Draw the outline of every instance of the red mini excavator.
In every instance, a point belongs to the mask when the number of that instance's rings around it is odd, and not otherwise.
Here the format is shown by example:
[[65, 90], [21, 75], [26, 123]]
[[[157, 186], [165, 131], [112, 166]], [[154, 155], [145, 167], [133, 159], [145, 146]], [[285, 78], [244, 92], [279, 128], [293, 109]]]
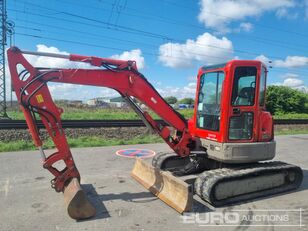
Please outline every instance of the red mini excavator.
[[[138, 158], [132, 171], [133, 177], [162, 200], [180, 212], [189, 211], [192, 205], [192, 197], [194, 193], [213, 205], [218, 206], [277, 193], [298, 188], [302, 182], [303, 174], [299, 167], [281, 162], [260, 162], [273, 159], [275, 155], [275, 146], [272, 115], [265, 110], [265, 98], [267, 69], [261, 61], [234, 60], [218, 65], [201, 67], [198, 72], [194, 116], [187, 121], [167, 103], [147, 80], [137, 69], [135, 61], [127, 61], [87, 56], [54, 54], [37, 52], [22, 51], [15, 47], [8, 49], [8, 60], [13, 85], [34, 142], [40, 151], [43, 162], [43, 167], [50, 171], [54, 177], [50, 184], [55, 191], [64, 193], [69, 215], [76, 219], [88, 218], [95, 214], [95, 209], [88, 201], [80, 186], [80, 175], [75, 164], [61, 124], [61, 115], [63, 111], [54, 104], [47, 85], [48, 82], [66, 83], [107, 87], [116, 90], [132, 107], [148, 127], [160, 135], [173, 151], [169, 153], [161, 153], [153, 158], [152, 165]], [[34, 67], [25, 59], [24, 54], [67, 59], [71, 61], [87, 63], [97, 68], [85, 69], [70, 69]], [[37, 114], [42, 121], [54, 143], [57, 151], [49, 156], [45, 155], [37, 124]], [[136, 104], [133, 98], [137, 99], [160, 116], [166, 122], [162, 124], [156, 121]], [[63, 161], [66, 168], [58, 169], [55, 164]], [[184, 176], [191, 176], [190, 181], [183, 181]]]

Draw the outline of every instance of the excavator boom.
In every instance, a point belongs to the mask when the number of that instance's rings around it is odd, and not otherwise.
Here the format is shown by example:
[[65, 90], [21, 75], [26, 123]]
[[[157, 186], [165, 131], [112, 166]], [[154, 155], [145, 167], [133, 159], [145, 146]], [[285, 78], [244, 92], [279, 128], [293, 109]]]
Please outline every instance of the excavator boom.
[[[16, 47], [12, 47], [7, 52], [9, 65], [13, 86], [33, 139], [41, 154], [43, 166], [53, 174], [54, 178], [51, 182], [53, 188], [58, 192], [64, 192], [65, 198], [69, 213], [72, 218], [78, 219], [91, 217], [95, 214], [95, 210], [86, 199], [84, 194], [79, 184], [80, 176], [72, 156], [61, 122], [62, 109], [57, 107], [54, 103], [47, 84], [49, 82], [65, 83], [106, 87], [116, 90], [133, 108], [146, 124], [149, 127], [159, 134], [170, 147], [180, 156], [188, 156], [194, 145], [194, 140], [188, 131], [186, 120], [171, 107], [160, 95], [137, 69], [135, 61], [127, 61], [77, 55], [67, 55], [36, 52], [22, 51]], [[81, 62], [89, 64], [89, 69], [83, 69], [41, 68], [34, 67], [26, 60], [25, 55], [49, 56], [49, 57], [66, 59], [77, 62]], [[53, 141], [57, 151], [46, 157], [43, 148], [43, 143], [40, 137], [38, 128], [36, 124], [38, 114]], [[134, 102], [133, 98], [136, 98], [155, 112], [169, 125], [167, 126], [158, 123], [145, 111], [141, 110], [139, 106]], [[61, 161], [65, 162], [65, 168], [61, 170], [54, 167], [56, 163]], [[165, 201], [172, 200], [172, 197], [168, 198], [162, 193], [158, 193], [158, 189], [152, 193], [168, 199]], [[148, 180], [138, 177], [132, 173], [137, 180], [143, 184]], [[138, 169], [142, 171], [147, 171], [146, 165], [139, 165]], [[176, 130], [175, 135], [172, 135], [169, 126]], [[96, 67], [96, 69], [90, 68], [92, 66]]]

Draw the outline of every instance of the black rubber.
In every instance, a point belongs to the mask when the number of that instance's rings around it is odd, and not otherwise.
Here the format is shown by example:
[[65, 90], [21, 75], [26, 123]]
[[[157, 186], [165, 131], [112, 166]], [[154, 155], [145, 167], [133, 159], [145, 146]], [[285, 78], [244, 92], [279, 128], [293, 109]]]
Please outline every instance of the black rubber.
[[[252, 165], [248, 167], [226, 168], [205, 171], [199, 175], [194, 184], [195, 193], [199, 196], [204, 200], [208, 202], [214, 206], [223, 206], [229, 204], [261, 197], [279, 193], [291, 190], [298, 188], [301, 184], [303, 177], [302, 171], [300, 167], [289, 164], [282, 162], [266, 162], [264, 163], [257, 163]], [[248, 193], [229, 197], [221, 200], [218, 200], [215, 195], [215, 190], [218, 185], [223, 182], [232, 181], [236, 184], [236, 180], [251, 178], [258, 176], [262, 176], [267, 175], [276, 174], [279, 173], [285, 173], [285, 181], [284, 185], [272, 188]], [[290, 180], [290, 173], [293, 173], [294, 179]]]
[[189, 163], [189, 159], [188, 157], [184, 157], [184, 158], [177, 155], [176, 153], [172, 152], [160, 152], [155, 155], [152, 160], [152, 166], [158, 168], [162, 170], [173, 172], [184, 167], [185, 165]]
[[206, 170], [207, 168], [206, 164], [208, 159], [203, 155], [192, 155], [188, 157], [181, 157], [176, 154], [177, 153], [171, 152], [169, 153], [160, 153], [156, 154], [154, 158], [152, 160], [152, 166], [153, 166], [162, 170], [166, 171], [170, 171], [173, 175], [177, 176], [181, 176], [201, 173], [202, 172]]

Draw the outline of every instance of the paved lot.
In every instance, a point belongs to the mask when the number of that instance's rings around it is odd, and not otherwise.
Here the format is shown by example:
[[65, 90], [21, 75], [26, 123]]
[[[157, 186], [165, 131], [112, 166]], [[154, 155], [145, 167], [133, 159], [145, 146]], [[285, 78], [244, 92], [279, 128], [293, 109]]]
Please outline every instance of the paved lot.
[[[129, 174], [133, 164], [133, 160], [115, 155], [115, 151], [124, 148], [145, 148], [157, 151], [166, 151], [170, 149], [164, 144], [157, 144], [95, 148], [81, 148], [72, 150], [76, 162], [82, 176], [83, 186], [91, 200], [95, 203], [98, 212], [95, 218], [87, 221], [77, 222], [69, 218], [64, 207], [62, 195], [53, 191], [50, 186], [51, 175], [41, 167], [39, 153], [32, 151], [22, 152], [0, 153], [0, 230], [92, 230], [202, 230], [287, 230], [294, 229], [307, 230], [308, 220], [308, 135], [296, 135], [292, 136], [277, 136], [277, 155], [276, 160], [280, 160], [301, 166], [304, 172], [304, 180], [300, 189], [295, 191], [231, 206], [216, 209], [195, 200], [194, 211], [203, 216], [203, 221], [208, 218], [210, 214], [232, 211], [235, 209], [248, 210], [240, 212], [249, 215], [264, 213], [272, 214], [268, 211], [263, 212], [259, 210], [295, 210], [302, 209], [301, 223], [306, 226], [301, 227], [273, 227], [271, 223], [264, 223], [265, 227], [252, 227], [249, 222], [243, 224], [248, 226], [220, 227], [222, 226], [201, 227], [197, 224], [183, 224], [183, 217], [153, 196], [131, 178]], [[298, 214], [294, 214], [290, 217], [300, 223]]]

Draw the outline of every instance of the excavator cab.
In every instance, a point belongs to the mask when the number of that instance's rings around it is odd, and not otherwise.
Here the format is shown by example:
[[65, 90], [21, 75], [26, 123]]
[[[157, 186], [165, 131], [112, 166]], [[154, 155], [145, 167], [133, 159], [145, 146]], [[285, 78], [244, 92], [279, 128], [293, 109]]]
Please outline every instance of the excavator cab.
[[189, 129], [194, 136], [200, 138], [201, 145], [206, 148], [210, 158], [227, 163], [246, 163], [272, 159], [275, 154], [275, 142], [273, 139], [273, 120], [271, 114], [265, 110], [265, 95], [267, 70], [265, 66], [262, 62], [253, 60], [232, 60], [232, 61], [218, 65], [213, 66], [201, 67], [197, 78], [198, 80], [194, 116], [190, 122]]

